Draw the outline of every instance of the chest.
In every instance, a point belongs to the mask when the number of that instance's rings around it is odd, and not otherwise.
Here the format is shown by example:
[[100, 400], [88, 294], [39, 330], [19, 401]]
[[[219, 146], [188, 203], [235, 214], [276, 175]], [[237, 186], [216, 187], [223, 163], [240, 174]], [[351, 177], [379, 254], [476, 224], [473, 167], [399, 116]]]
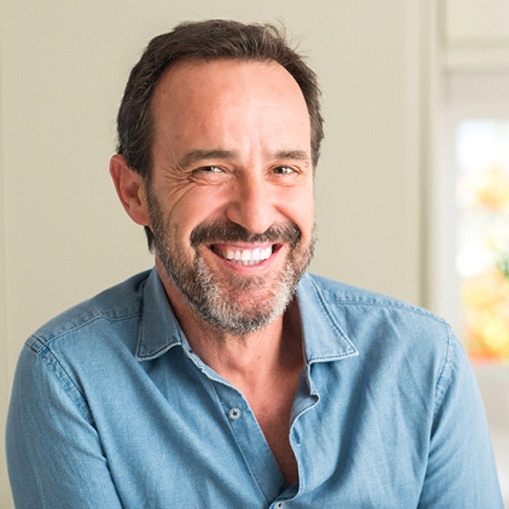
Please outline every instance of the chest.
[[287, 486], [294, 484], [298, 482], [298, 467], [296, 459], [290, 443], [290, 416], [293, 399], [288, 401], [276, 398], [278, 404], [269, 407], [265, 404], [260, 408], [254, 407], [253, 410], [256, 418], [269, 447], [280, 469]]
[[[409, 501], [404, 507], [413, 507], [426, 459], [424, 446], [416, 450], [417, 438], [429, 435], [422, 419], [412, 421], [413, 414], [348, 397], [348, 380], [326, 376], [323, 384], [317, 383], [321, 399], [311, 397], [307, 386], [300, 387], [296, 396], [288, 397], [288, 390], [278, 386], [266, 391], [265, 397], [250, 400], [233, 388], [213, 381], [195, 369], [182, 369], [182, 363], [160, 367], [153, 364], [149, 373], [144, 374], [136, 367], [130, 375], [133, 384], [127, 383], [128, 376], [119, 376], [114, 391], [108, 391], [101, 379], [94, 377], [87, 385], [90, 406], [108, 465], [128, 507], [163, 507], [170, 501], [177, 507], [243, 507], [264, 508], [282, 494], [284, 487], [297, 479], [297, 463], [305, 490], [299, 497], [305, 507], [336, 507], [356, 501], [359, 505], [392, 507], [388, 500]], [[396, 448], [406, 453], [395, 460], [393, 452]], [[295, 423], [289, 430], [292, 405]], [[290, 447], [290, 433], [294, 449]]]

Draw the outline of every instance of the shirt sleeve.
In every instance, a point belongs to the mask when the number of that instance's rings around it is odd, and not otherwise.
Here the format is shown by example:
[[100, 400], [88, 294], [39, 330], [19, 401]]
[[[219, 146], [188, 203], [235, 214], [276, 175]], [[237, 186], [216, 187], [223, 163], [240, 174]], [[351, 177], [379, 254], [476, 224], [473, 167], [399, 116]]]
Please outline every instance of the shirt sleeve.
[[435, 414], [431, 433], [428, 465], [418, 508], [449, 509], [461, 508], [478, 509], [503, 509], [503, 506], [489, 432], [480, 396], [470, 363], [459, 341], [450, 335], [446, 359], [436, 389]]
[[[6, 443], [9, 474], [16, 509], [31, 509], [38, 508], [64, 509], [74, 508], [115, 509], [123, 508], [101, 447], [100, 438], [87, 411], [85, 400], [70, 378], [49, 351], [36, 351], [27, 345], [23, 350], [19, 359], [12, 392], [7, 424]], [[77, 404], [81, 397], [83, 404]]]

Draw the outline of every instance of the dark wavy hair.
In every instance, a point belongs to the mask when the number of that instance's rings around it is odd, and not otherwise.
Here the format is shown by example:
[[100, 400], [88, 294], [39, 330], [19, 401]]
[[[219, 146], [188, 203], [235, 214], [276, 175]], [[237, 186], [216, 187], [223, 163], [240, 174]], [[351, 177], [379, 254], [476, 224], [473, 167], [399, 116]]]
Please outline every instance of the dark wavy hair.
[[[140, 174], [146, 181], [150, 182], [152, 162], [151, 158], [153, 133], [151, 103], [155, 88], [165, 71], [177, 62], [188, 59], [208, 61], [220, 59], [230, 59], [267, 62], [275, 61], [285, 68], [297, 82], [304, 96], [310, 116], [312, 161], [315, 167], [318, 161], [320, 145], [323, 138], [323, 120], [321, 114], [320, 91], [315, 73], [308, 67], [303, 58], [288, 43], [284, 31], [270, 24], [246, 24], [229, 20], [210, 20], [199, 22], [188, 22], [178, 25], [173, 31], [158, 36], [151, 40], [139, 61], [131, 71], [120, 106], [117, 118], [118, 139], [117, 152], [124, 156], [129, 167]], [[149, 248], [153, 247], [153, 235], [149, 228], [145, 227]]]

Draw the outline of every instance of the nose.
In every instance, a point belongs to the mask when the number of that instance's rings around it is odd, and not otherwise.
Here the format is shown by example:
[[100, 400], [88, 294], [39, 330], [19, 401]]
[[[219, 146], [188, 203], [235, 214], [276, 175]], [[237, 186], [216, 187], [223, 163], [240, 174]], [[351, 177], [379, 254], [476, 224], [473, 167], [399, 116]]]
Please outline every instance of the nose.
[[232, 197], [227, 209], [227, 216], [229, 220], [243, 227], [252, 233], [263, 233], [275, 222], [276, 210], [274, 202], [274, 191], [270, 183], [266, 181], [262, 175], [250, 175], [238, 180], [232, 191]]

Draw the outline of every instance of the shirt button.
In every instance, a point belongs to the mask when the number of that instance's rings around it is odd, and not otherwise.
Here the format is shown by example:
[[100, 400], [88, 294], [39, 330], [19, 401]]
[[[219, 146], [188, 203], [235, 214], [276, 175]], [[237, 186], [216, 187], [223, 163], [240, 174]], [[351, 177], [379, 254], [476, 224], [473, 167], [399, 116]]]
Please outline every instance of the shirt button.
[[229, 412], [229, 418], [233, 420], [236, 420], [240, 418], [242, 414], [241, 410], [238, 408], [232, 408]]

